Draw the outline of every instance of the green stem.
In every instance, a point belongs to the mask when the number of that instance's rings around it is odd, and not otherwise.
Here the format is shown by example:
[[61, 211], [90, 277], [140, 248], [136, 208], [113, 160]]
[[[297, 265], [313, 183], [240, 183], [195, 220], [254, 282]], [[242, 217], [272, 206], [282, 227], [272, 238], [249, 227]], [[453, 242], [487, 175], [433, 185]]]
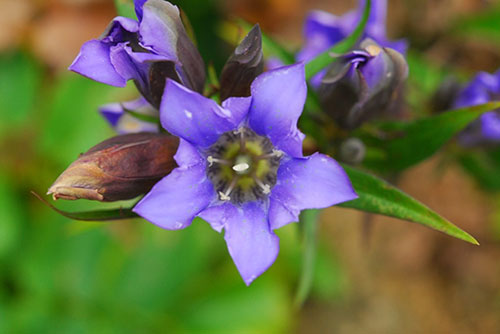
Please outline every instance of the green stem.
[[304, 210], [300, 216], [300, 223], [303, 230], [303, 245], [304, 243], [302, 262], [302, 268], [295, 297], [295, 307], [300, 308], [309, 295], [313, 282], [315, 265], [316, 255], [317, 233], [317, 225], [319, 210]]

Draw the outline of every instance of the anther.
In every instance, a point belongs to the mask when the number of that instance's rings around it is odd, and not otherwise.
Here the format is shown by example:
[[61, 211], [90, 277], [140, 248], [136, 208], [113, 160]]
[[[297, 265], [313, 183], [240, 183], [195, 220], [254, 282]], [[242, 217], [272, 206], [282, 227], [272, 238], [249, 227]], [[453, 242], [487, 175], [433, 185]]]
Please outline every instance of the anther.
[[276, 149], [273, 149], [271, 153], [269, 153], [256, 157], [256, 161], [257, 160], [267, 159], [275, 157], [281, 158], [284, 154], [284, 152], [280, 150]]
[[230, 195], [234, 189], [239, 179], [239, 177], [234, 177], [227, 189], [224, 192], [220, 191], [219, 192], [219, 197], [221, 201], [230, 201], [231, 199]]
[[219, 197], [221, 201], [230, 201], [230, 197], [221, 191], [219, 191]]
[[265, 184], [259, 179], [255, 176], [252, 176], [254, 181], [256, 182], [256, 183], [261, 189], [265, 195], [269, 194], [271, 192], [271, 188], [270, 185], [266, 184]]

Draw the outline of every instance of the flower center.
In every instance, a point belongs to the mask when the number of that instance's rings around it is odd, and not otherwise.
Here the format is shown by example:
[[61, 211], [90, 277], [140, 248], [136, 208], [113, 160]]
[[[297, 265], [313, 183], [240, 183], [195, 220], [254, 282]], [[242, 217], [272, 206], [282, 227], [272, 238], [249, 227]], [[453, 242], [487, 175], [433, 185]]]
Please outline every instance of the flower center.
[[252, 130], [246, 127], [242, 127], [236, 131], [230, 131], [223, 134], [216, 143], [209, 148], [206, 153], [208, 165], [207, 174], [214, 186], [220, 200], [240, 204], [246, 202], [265, 199], [277, 181], [277, 172], [283, 152], [275, 149], [270, 140], [266, 137], [258, 135]]

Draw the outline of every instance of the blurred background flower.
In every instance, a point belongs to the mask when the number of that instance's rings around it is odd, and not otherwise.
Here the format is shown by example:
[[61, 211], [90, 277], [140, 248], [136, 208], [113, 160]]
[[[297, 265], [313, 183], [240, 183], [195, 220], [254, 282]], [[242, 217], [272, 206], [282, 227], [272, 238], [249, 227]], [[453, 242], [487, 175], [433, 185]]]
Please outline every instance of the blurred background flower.
[[[139, 219], [105, 224], [74, 222], [51, 212], [28, 193], [31, 189], [42, 193], [58, 174], [91, 146], [115, 134], [98, 112], [98, 106], [115, 101], [131, 101], [139, 96], [131, 83], [123, 90], [94, 82], [66, 70], [85, 41], [98, 37], [117, 13], [111, 0], [0, 1], [0, 187], [0, 332], [45, 332], [49, 333], [170, 331], [183, 333], [195, 331], [264, 333], [449, 332], [500, 332], [500, 209], [498, 192], [484, 192], [462, 169], [492, 171], [480, 173], [490, 186], [496, 182], [491, 165], [450, 164], [446, 152], [402, 174], [398, 185], [477, 237], [482, 245], [477, 248], [415, 225], [338, 208], [324, 210], [320, 220], [319, 247], [310, 297], [301, 310], [294, 309], [292, 301], [300, 272], [301, 238], [294, 224], [278, 230], [282, 248], [274, 266], [247, 289], [227, 255], [223, 239], [206, 224], [195, 224], [188, 230], [171, 234]], [[451, 71], [465, 83], [479, 71], [494, 72], [500, 65], [500, 3], [486, 0], [400, 1], [388, 0], [387, 31], [388, 40], [406, 39], [410, 47], [407, 56], [410, 71], [407, 102], [415, 116], [428, 112], [425, 105], [442, 81]], [[261, 29], [297, 51], [302, 44], [302, 26], [307, 13], [314, 8], [341, 15], [355, 9], [356, 1], [308, 0], [173, 0], [188, 16], [197, 39], [197, 45], [206, 63], [212, 62], [219, 73], [234, 48], [219, 37], [223, 21], [236, 16], [261, 25]], [[104, 207], [87, 202], [60, 203], [61, 208], [75, 211]], [[362, 230], [365, 220], [374, 222], [368, 239]], [[490, 162], [499, 157], [492, 154]]]

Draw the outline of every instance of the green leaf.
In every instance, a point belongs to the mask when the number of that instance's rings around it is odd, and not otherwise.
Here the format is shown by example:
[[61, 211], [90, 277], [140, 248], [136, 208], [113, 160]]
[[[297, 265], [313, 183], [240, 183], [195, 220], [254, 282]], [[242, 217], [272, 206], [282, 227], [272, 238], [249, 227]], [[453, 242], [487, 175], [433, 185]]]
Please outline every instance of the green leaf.
[[126, 108], [125, 108], [123, 104], [122, 107], [125, 112], [126, 113], [132, 116], [138, 120], [141, 121], [154, 124], [160, 124], [160, 120], [159, 117], [149, 115], [140, 113]]
[[482, 188], [484, 190], [494, 192], [500, 191], [500, 149], [497, 148], [493, 150], [474, 150], [476, 151], [469, 150], [460, 152], [456, 157], [464, 170], [471, 175]]
[[380, 129], [387, 132], [383, 138], [369, 137], [363, 138], [368, 146], [374, 147], [381, 151], [380, 155], [366, 159], [364, 165], [368, 168], [386, 172], [389, 171], [401, 171], [418, 163], [428, 158], [438, 151], [441, 147], [453, 137], [465, 128], [468, 124], [477, 119], [481, 114], [500, 108], [500, 102], [492, 102], [484, 104], [445, 112], [437, 115], [424, 118], [408, 123], [398, 122], [393, 122], [380, 124]]
[[317, 232], [317, 225], [318, 215], [320, 211], [316, 210], [304, 210], [300, 216], [300, 223], [303, 230], [303, 241], [304, 245], [302, 255], [303, 255], [302, 264], [302, 269], [297, 290], [295, 297], [295, 305], [299, 308], [307, 298], [311, 290], [313, 283], [315, 269], [316, 253], [316, 246], [317, 240], [316, 236]]
[[371, 0], [366, 0], [363, 15], [358, 25], [352, 33], [341, 41], [319, 55], [317, 56], [306, 64], [306, 78], [307, 80], [311, 79], [314, 75], [318, 73], [323, 69], [335, 61], [335, 58], [332, 57], [332, 54], [341, 54], [346, 52], [354, 46], [361, 37], [364, 31], [367, 22], [370, 15], [371, 4]]
[[83, 221], [105, 221], [120, 220], [140, 217], [135, 213], [133, 212], [131, 208], [123, 208], [104, 210], [100, 210], [80, 212], [70, 212], [61, 210], [57, 208], [44, 199], [39, 195], [32, 191], [31, 193], [46, 205], [61, 215], [74, 220]]
[[450, 222], [420, 202], [379, 178], [348, 166], [343, 165], [359, 197], [358, 199], [340, 204], [339, 206], [346, 208], [351, 208], [367, 212], [379, 214], [397, 218], [424, 225], [470, 243], [480, 245], [473, 237]]
[[137, 20], [137, 17], [135, 11], [134, 2], [131, 0], [114, 0], [114, 2], [117, 12], [119, 16], [127, 17], [132, 19]]

